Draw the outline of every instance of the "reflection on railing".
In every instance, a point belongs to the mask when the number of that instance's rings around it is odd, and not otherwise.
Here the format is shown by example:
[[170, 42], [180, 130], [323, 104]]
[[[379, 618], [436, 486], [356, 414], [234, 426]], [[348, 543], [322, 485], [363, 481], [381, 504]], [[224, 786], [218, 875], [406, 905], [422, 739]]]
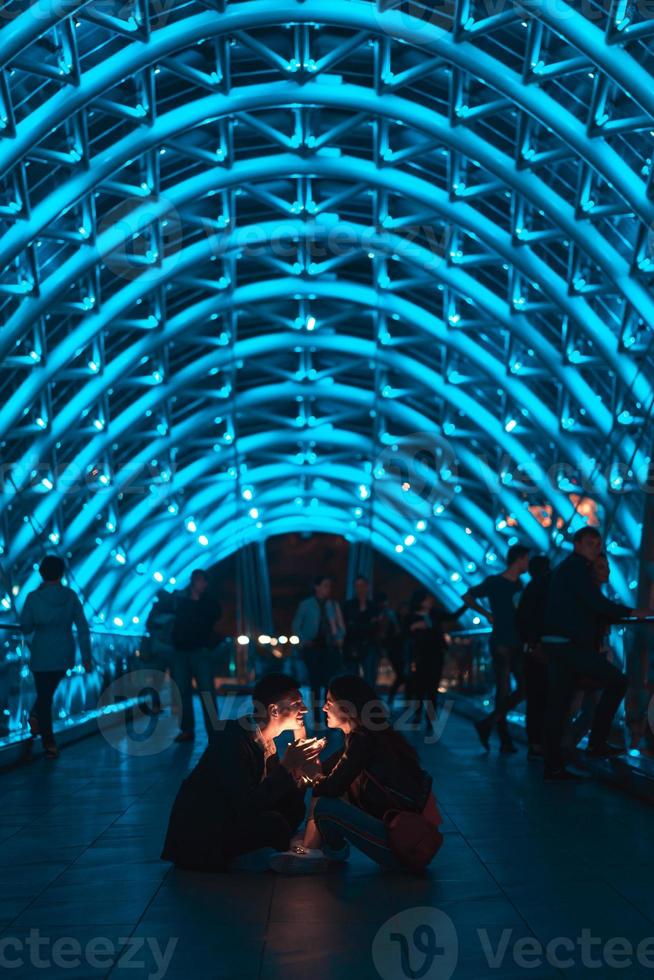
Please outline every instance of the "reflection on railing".
[[[95, 714], [98, 700], [103, 690], [117, 678], [138, 665], [137, 654], [140, 638], [136, 636], [103, 632], [92, 632], [92, 654], [96, 668], [90, 673], [85, 673], [80, 665], [69, 670], [58, 686], [53, 703], [54, 732], [77, 725]], [[29, 649], [18, 627], [11, 624], [0, 624], [0, 747], [29, 737], [28, 716], [36, 696], [32, 674], [29, 667]]]

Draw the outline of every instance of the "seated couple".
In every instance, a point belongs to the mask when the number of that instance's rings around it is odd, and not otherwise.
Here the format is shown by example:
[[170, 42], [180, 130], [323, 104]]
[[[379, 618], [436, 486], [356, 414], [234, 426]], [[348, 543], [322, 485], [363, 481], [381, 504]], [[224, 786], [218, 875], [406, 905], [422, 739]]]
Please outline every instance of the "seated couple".
[[[384, 707], [369, 684], [354, 675], [332, 679], [323, 709], [328, 727], [341, 729], [345, 736], [344, 747], [321, 764], [318, 757], [325, 740], [300, 740], [288, 746], [281, 762], [273, 740], [284, 731], [302, 729], [306, 709], [295, 679], [283, 674], [268, 674], [257, 683], [253, 691], [254, 714], [227, 722], [223, 730], [215, 733], [197, 765], [182, 784], [173, 805], [162, 857], [180, 868], [209, 871], [270, 869], [291, 874], [317, 873], [325, 868], [328, 861], [345, 860], [352, 844], [383, 867], [401, 868], [406, 866], [391, 847], [389, 832], [383, 818], [389, 807], [389, 791], [395, 806], [420, 814], [431, 798], [431, 778], [421, 769], [416, 752], [390, 724]], [[311, 785], [313, 798], [304, 833], [295, 837], [305, 817], [305, 791]]]

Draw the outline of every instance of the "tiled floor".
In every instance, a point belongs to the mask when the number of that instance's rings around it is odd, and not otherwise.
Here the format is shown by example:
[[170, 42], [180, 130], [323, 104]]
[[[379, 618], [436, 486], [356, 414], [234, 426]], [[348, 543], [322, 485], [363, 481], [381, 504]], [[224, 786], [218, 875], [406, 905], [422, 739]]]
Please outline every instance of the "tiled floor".
[[[431, 772], [445, 818], [446, 843], [429, 873], [420, 877], [382, 872], [361, 856], [316, 878], [178, 873], [158, 860], [170, 804], [179, 782], [204, 745], [172, 746], [153, 756], [139, 754], [139, 742], [131, 755], [118, 751], [99, 736], [67, 747], [55, 764], [40, 761], [0, 776], [0, 972], [15, 977], [208, 978], [231, 980], [348, 980], [354, 978], [461, 980], [595, 976], [654, 977], [654, 923], [652, 808], [591, 780], [578, 787], [544, 786], [539, 767], [518, 757], [483, 756], [466, 720], [451, 716], [437, 745], [421, 745], [422, 759]], [[556, 939], [550, 964], [541, 948]]]

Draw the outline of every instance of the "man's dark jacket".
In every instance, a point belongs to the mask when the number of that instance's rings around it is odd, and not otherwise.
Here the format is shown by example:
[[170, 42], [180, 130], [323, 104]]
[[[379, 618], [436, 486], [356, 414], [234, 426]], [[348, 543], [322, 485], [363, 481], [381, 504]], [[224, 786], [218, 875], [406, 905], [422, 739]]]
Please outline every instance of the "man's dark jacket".
[[281, 765], [277, 756], [270, 757], [266, 766], [262, 747], [253, 738], [251, 732], [252, 722], [248, 719], [227, 721], [224, 729], [213, 736], [211, 742], [188, 777], [183, 781], [173, 805], [161, 859], [174, 862], [178, 867], [199, 870], [224, 870], [230, 839], [247, 834], [247, 828], [255, 824], [266, 811], [275, 811], [277, 803], [284, 801], [287, 808], [290, 795], [295, 808], [304, 812], [303, 791], [298, 788], [291, 774]]
[[545, 615], [544, 636], [553, 635], [566, 637], [580, 648], [596, 649], [597, 621], [601, 618], [613, 624], [632, 612], [631, 608], [608, 600], [598, 587], [592, 577], [592, 564], [578, 553], [572, 553], [552, 571]]

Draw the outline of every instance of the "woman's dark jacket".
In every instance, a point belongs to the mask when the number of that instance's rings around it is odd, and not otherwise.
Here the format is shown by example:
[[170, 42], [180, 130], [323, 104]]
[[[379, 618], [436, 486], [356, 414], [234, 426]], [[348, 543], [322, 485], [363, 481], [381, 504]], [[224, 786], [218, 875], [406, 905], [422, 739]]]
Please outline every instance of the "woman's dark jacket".
[[211, 742], [188, 777], [183, 781], [173, 805], [161, 859], [174, 862], [178, 867], [202, 870], [222, 870], [226, 867], [225, 849], [229, 850], [229, 839], [242, 834], [247, 826], [256, 823], [266, 811], [274, 811], [277, 803], [288, 802], [289, 794], [295, 796], [298, 808], [303, 809], [303, 790], [298, 789], [292, 776], [280, 763], [276, 754], [265, 762], [263, 748], [252, 738], [252, 723], [246, 718], [227, 722], [224, 729], [214, 735]]
[[388, 796], [377, 784], [390, 792], [399, 809], [422, 811], [431, 791], [432, 778], [409, 755], [399, 755], [391, 741], [381, 733], [371, 733], [362, 729], [345, 736], [345, 747], [323, 763], [323, 776], [314, 786], [313, 793], [315, 797], [339, 798], [345, 796], [350, 802], [371, 815], [381, 819], [386, 811], [392, 808]]

